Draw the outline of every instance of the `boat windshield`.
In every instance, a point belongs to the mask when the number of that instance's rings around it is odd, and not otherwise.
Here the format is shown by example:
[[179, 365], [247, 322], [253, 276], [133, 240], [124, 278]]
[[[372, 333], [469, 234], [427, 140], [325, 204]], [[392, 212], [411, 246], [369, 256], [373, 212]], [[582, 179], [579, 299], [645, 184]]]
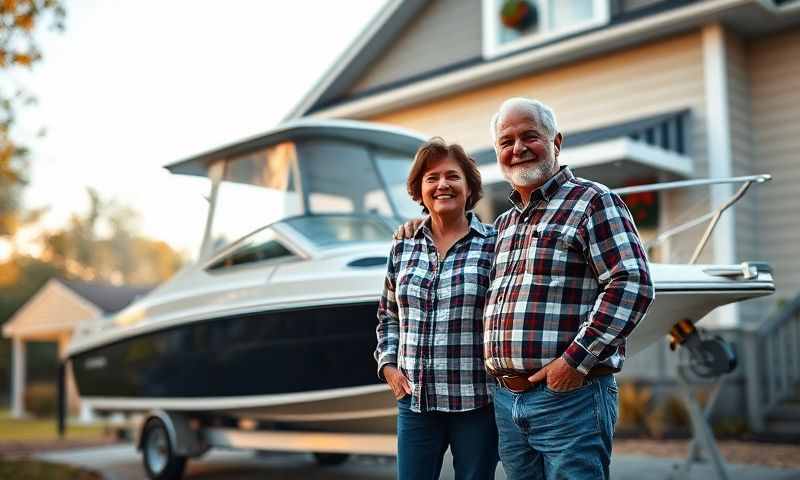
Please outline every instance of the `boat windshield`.
[[342, 245], [366, 242], [376, 242], [391, 241], [393, 234], [393, 228], [390, 219], [373, 216], [331, 215], [292, 217], [283, 222], [304, 237], [318, 248], [323, 248]]
[[[261, 226], [292, 216], [335, 214], [350, 215], [370, 215], [394, 218], [396, 222], [419, 215], [420, 207], [408, 197], [405, 184], [414, 154], [358, 142], [314, 137], [282, 142], [265, 148], [229, 158], [224, 161], [224, 172], [218, 188], [214, 215], [211, 225], [212, 252], [218, 251], [226, 245]], [[320, 228], [334, 239], [349, 241], [377, 235], [369, 226], [347, 227], [342, 220], [333, 221], [332, 225]]]

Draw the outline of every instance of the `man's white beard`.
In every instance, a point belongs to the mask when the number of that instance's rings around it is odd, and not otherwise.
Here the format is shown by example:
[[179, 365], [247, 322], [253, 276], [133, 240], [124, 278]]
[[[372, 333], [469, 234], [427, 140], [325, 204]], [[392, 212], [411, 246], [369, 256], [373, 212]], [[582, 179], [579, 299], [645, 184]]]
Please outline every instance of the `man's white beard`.
[[554, 174], [555, 161], [552, 159], [549, 161], [539, 162], [532, 165], [526, 164], [509, 167], [505, 173], [508, 180], [515, 186], [525, 187], [538, 186], [542, 184]]

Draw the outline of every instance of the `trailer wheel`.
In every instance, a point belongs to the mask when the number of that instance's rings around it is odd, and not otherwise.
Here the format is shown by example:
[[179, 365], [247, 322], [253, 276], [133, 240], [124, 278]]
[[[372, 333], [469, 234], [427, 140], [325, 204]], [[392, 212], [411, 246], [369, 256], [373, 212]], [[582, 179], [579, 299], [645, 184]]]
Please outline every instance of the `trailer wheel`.
[[152, 480], [178, 480], [182, 478], [186, 463], [186, 457], [174, 455], [174, 447], [171, 443], [166, 427], [163, 421], [157, 418], [151, 418], [146, 424], [143, 430], [141, 443], [144, 467], [148, 476]]
[[343, 453], [329, 453], [313, 452], [313, 456], [317, 464], [321, 466], [334, 466], [341, 465], [349, 459], [350, 455]]

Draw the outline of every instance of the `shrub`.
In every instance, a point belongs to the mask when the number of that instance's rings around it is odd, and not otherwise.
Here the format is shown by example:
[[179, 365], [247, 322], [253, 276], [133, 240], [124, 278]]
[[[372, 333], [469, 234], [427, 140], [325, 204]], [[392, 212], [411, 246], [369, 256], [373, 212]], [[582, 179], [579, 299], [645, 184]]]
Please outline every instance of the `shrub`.
[[30, 383], [25, 390], [24, 398], [25, 410], [37, 417], [49, 417], [53, 416], [57, 413], [58, 399], [57, 388], [55, 384], [49, 383]]

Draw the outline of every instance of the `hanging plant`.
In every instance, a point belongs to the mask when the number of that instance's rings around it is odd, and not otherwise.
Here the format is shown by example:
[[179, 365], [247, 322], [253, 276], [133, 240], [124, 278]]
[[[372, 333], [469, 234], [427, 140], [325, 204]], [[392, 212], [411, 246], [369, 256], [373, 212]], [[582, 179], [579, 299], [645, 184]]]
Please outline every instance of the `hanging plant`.
[[536, 7], [527, 0], [504, 0], [500, 12], [501, 22], [505, 27], [519, 31], [525, 30], [536, 23], [538, 15]]

